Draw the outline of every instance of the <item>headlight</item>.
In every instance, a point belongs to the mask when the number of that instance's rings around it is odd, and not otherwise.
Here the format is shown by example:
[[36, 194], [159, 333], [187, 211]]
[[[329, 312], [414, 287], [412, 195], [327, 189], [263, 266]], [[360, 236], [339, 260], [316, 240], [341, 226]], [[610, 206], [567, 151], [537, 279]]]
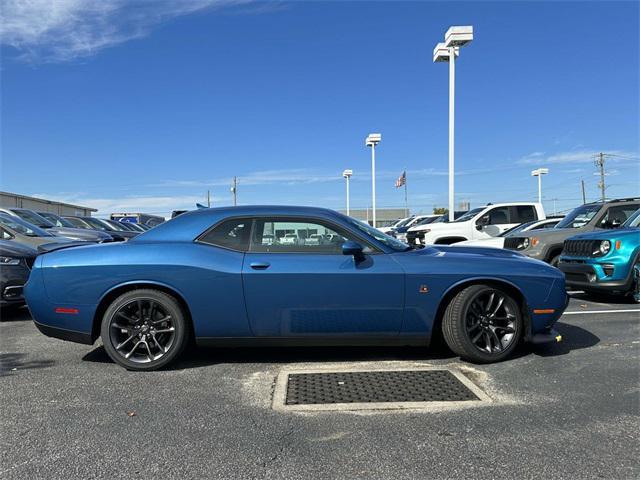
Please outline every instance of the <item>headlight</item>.
[[536, 246], [539, 242], [539, 238], [535, 237], [532, 237], [531, 241], [531, 245], [534, 246]]
[[594, 255], [599, 256], [603, 256], [608, 254], [611, 248], [611, 242], [608, 240], [602, 240], [596, 250], [594, 251]]
[[529, 238], [524, 237], [522, 241], [518, 246], [517, 248], [518, 250], [522, 250], [528, 248], [530, 244], [530, 242]]
[[430, 232], [432, 230], [428, 229], [423, 229], [425, 230], [420, 230], [421, 233], [426, 234]]
[[7, 265], [19, 265], [20, 263], [20, 259], [11, 257], [1, 256], [0, 259], [0, 265], [6, 266]]

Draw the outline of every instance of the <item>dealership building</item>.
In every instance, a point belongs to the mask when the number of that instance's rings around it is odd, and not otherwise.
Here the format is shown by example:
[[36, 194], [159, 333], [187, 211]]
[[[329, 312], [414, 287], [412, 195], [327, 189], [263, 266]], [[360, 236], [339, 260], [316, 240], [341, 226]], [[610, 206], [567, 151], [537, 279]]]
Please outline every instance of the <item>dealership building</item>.
[[[376, 208], [376, 228], [387, 226], [399, 219], [409, 216], [408, 210], [404, 208]], [[350, 216], [358, 220], [364, 221], [371, 224], [372, 220], [372, 208], [366, 209], [350, 209]], [[346, 214], [346, 210], [341, 210], [341, 213]]]
[[97, 209], [89, 207], [38, 198], [24, 195], [0, 191], [0, 208], [23, 208], [36, 211], [51, 212], [59, 215], [74, 216], [91, 216], [92, 212], [97, 212]]

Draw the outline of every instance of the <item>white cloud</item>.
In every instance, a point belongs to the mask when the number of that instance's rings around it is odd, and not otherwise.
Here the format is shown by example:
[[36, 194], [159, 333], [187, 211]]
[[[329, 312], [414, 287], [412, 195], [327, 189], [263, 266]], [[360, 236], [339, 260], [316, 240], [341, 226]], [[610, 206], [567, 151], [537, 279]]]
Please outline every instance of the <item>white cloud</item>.
[[[547, 156], [543, 155], [536, 155], [530, 154], [518, 159], [517, 164], [524, 165], [542, 165], [563, 164], [592, 163], [600, 152], [593, 150], [582, 150], [578, 151], [571, 151], [555, 153]], [[637, 161], [636, 154], [628, 152], [616, 150], [605, 150], [611, 156], [606, 159], [614, 162], [625, 161]]]
[[[85, 194], [71, 194], [67, 195], [63, 194], [59, 196], [35, 193], [32, 196], [46, 199], [74, 204], [98, 209], [97, 216], [106, 216], [115, 212], [130, 212], [155, 214], [165, 216], [169, 216], [172, 210], [186, 209], [190, 210], [195, 209], [195, 203], [206, 204], [206, 198], [202, 195], [197, 196], [193, 195], [171, 196], [126, 196], [111, 198], [90, 197]], [[211, 201], [214, 206], [222, 203], [224, 199], [212, 196]]]
[[34, 62], [62, 62], [92, 55], [105, 48], [148, 35], [154, 27], [164, 21], [180, 16], [208, 9], [246, 3], [250, 0], [156, 0], [150, 1], [110, 0], [4, 0], [0, 14], [0, 38], [3, 44], [15, 47], [23, 60]]
[[[284, 169], [280, 170], [269, 170], [252, 172], [237, 177], [238, 185], [259, 185], [280, 184], [284, 185], [305, 184], [338, 181], [342, 181], [341, 173], [321, 173], [308, 169]], [[232, 181], [232, 177], [225, 177], [216, 179], [204, 180], [169, 180], [153, 184], [145, 185], [148, 187], [160, 187], [164, 188], [179, 187], [205, 187], [230, 186]]]

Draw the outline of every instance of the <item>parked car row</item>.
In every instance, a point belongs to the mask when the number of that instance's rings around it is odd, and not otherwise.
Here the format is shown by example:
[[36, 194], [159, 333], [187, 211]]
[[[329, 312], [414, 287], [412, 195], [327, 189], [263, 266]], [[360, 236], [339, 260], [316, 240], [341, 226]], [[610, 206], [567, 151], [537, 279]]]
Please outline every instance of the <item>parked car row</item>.
[[72, 246], [94, 243], [124, 242], [151, 228], [147, 225], [88, 217], [60, 216], [50, 212], [39, 212], [22, 208], [0, 208], [0, 264], [1, 268], [0, 279], [0, 306], [19, 305], [24, 303], [22, 289], [28, 278], [31, 267], [36, 256], [41, 253]]

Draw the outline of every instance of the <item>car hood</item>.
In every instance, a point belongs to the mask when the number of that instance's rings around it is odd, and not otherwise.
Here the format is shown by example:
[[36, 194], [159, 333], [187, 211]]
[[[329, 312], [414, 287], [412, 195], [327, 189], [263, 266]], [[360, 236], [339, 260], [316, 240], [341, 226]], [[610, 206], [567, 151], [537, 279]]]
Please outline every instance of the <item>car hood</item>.
[[490, 258], [514, 258], [521, 259], [525, 258], [524, 255], [514, 251], [493, 248], [489, 247], [467, 246], [439, 245], [435, 245], [431, 247], [441, 253]]
[[598, 240], [600, 239], [605, 240], [611, 238], [619, 239], [626, 238], [635, 238], [640, 240], [640, 228], [620, 228], [614, 229], [598, 230], [573, 236], [569, 239], [574, 240]]
[[465, 221], [466, 222], [452, 222], [432, 223], [416, 226], [410, 227], [408, 230], [409, 232], [416, 231], [430, 230], [431, 231], [448, 230], [460, 228], [461, 229], [465, 229], [469, 222]]
[[107, 241], [112, 238], [111, 236], [106, 233], [98, 231], [77, 228], [65, 227], [55, 227], [48, 230], [49, 232], [59, 236], [62, 236], [70, 238], [74, 240], [97, 242]]
[[28, 258], [37, 256], [37, 251], [33, 248], [13, 241], [2, 240], [0, 243], [0, 256], [7, 256], [17, 258]]
[[461, 247], [469, 247], [467, 246], [481, 247], [502, 248], [504, 245], [504, 237], [489, 237], [491, 238], [486, 238], [474, 240], [469, 240], [455, 243], [450, 246]]
[[435, 245], [431, 247], [394, 254], [399, 264], [410, 274], [438, 273], [456, 275], [460, 275], [465, 278], [469, 276], [501, 276], [518, 277], [531, 275], [544, 277], [552, 279], [565, 280], [562, 272], [542, 261], [530, 258], [514, 251], [494, 248]]
[[520, 232], [509, 236], [504, 238], [530, 238], [535, 237], [543, 241], [548, 238], [566, 238], [571, 237], [580, 233], [580, 229], [572, 228], [559, 228], [550, 228], [546, 229], [534, 230], [524, 232]]

